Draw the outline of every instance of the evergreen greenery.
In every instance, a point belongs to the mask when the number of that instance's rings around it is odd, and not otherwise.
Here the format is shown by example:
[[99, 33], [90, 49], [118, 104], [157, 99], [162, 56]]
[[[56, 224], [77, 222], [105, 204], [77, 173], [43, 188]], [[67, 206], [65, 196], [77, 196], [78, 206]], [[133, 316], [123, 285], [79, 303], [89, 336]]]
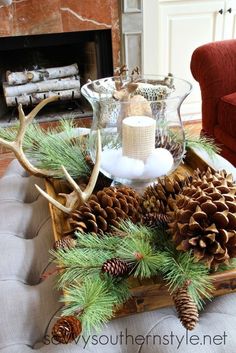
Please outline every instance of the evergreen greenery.
[[188, 288], [189, 293], [195, 302], [199, 309], [203, 308], [204, 299], [210, 299], [213, 288], [209, 275], [209, 272], [207, 268], [204, 264], [194, 262], [194, 259], [190, 252], [180, 252], [176, 251], [175, 253], [167, 252], [163, 256], [164, 260], [162, 264], [162, 273], [165, 280], [167, 281], [170, 291], [174, 292], [177, 288], [182, 287], [187, 280], [191, 282]]
[[[38, 123], [30, 124], [27, 128], [23, 144], [23, 149], [27, 156], [33, 163], [36, 167], [49, 170], [53, 170], [55, 173], [55, 177], [63, 177], [63, 173], [61, 169], [62, 164], [66, 168], [72, 177], [85, 176], [89, 175], [90, 169], [85, 159], [85, 154], [88, 143], [87, 139], [82, 140], [77, 136], [75, 138], [75, 126], [73, 120], [61, 120], [58, 126], [44, 130]], [[207, 152], [212, 159], [216, 153], [219, 153], [220, 149], [215, 144], [213, 140], [207, 137], [200, 137], [193, 134], [190, 129], [186, 129], [185, 132], [186, 144], [186, 148], [200, 148]], [[19, 125], [18, 123], [16, 126], [8, 128], [0, 128], [0, 137], [12, 142], [15, 139]], [[114, 136], [103, 131], [102, 132], [103, 143], [114, 148], [119, 148], [120, 144], [118, 135]], [[176, 142], [182, 141], [182, 134], [175, 133], [171, 130], [168, 131], [168, 124], [164, 121], [159, 121], [158, 124], [164, 128], [166, 128], [166, 133], [170, 135], [172, 140]], [[95, 143], [96, 139], [94, 139], [94, 142], [89, 143]]]
[[190, 130], [192, 129], [187, 129], [185, 130], [186, 148], [198, 148], [202, 149], [212, 158], [214, 158], [215, 154], [220, 153], [220, 148], [215, 144], [214, 140], [208, 137], [204, 136], [199, 136], [195, 134]]
[[[188, 127], [184, 129], [185, 141], [185, 143], [186, 149], [191, 148], [199, 148], [205, 151], [210, 157], [210, 158], [214, 158], [215, 154], [220, 153], [220, 147], [216, 145], [215, 141], [211, 138], [206, 136], [200, 136], [193, 132], [194, 131], [190, 128]], [[183, 136], [181, 132], [182, 131], [174, 131], [168, 127], [169, 123], [164, 119], [163, 119], [159, 121], [158, 120], [158, 125], [159, 129], [166, 131], [166, 135], [168, 136], [169, 135], [172, 141], [181, 143], [182, 141]]]
[[114, 310], [114, 305], [117, 306], [125, 301], [130, 297], [130, 293], [126, 282], [115, 282], [109, 278], [105, 281], [98, 276], [91, 278], [89, 278], [80, 285], [79, 283], [71, 285], [65, 289], [65, 293], [62, 301], [66, 303], [65, 307], [63, 310], [63, 315], [79, 315], [79, 319], [81, 320], [83, 331], [88, 334], [94, 329], [99, 330], [103, 324], [104, 324], [113, 316]]
[[78, 248], [75, 248], [65, 252], [65, 251], [61, 249], [56, 251], [51, 251], [51, 252], [55, 259], [55, 261], [58, 265], [59, 270], [61, 269], [62, 271], [58, 281], [58, 286], [63, 287], [73, 282], [78, 280], [82, 281], [95, 274], [99, 273], [101, 269], [102, 264], [109, 258], [113, 257], [114, 253], [110, 251], [102, 249], [94, 249], [86, 248], [82, 249]]
[[[90, 169], [85, 160], [85, 151], [81, 139], [77, 137], [75, 139], [75, 128], [73, 120], [61, 120], [59, 126], [52, 128], [44, 129], [38, 124], [30, 124], [27, 128], [23, 144], [23, 148], [26, 155], [33, 163], [36, 167], [49, 170], [52, 170], [56, 172], [56, 177], [62, 177], [63, 173], [61, 169], [62, 164], [66, 168], [72, 177], [84, 176], [89, 175]], [[19, 125], [9, 128], [0, 128], [0, 137], [12, 142], [15, 139]]]
[[186, 281], [190, 279], [189, 293], [199, 308], [203, 307], [204, 299], [210, 299], [213, 288], [207, 267], [203, 264], [196, 263], [190, 251], [183, 253], [176, 250], [164, 228], [152, 229], [142, 225], [135, 225], [130, 221], [126, 221], [121, 224], [121, 229], [116, 235], [106, 234], [101, 237], [91, 234], [76, 233], [77, 245], [74, 249], [51, 251], [58, 266], [59, 273], [58, 286], [65, 288], [62, 300], [66, 305], [63, 311], [63, 315], [79, 315], [85, 332], [90, 332], [93, 328], [97, 329], [112, 317], [114, 307], [126, 301], [130, 294], [126, 278], [112, 278], [108, 273], [101, 273], [103, 262], [113, 258], [120, 258], [129, 264], [131, 274], [136, 277], [147, 278], [160, 274], [169, 286], [170, 294], [183, 285]]

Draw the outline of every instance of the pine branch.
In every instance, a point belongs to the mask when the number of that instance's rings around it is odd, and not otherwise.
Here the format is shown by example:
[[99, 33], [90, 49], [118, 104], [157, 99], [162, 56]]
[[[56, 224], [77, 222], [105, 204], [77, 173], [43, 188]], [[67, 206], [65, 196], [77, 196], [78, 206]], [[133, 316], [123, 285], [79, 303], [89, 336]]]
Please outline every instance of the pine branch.
[[95, 249], [84, 249], [74, 248], [65, 252], [64, 250], [60, 249], [56, 251], [52, 250], [51, 253], [54, 257], [54, 261], [57, 265], [60, 274], [57, 283], [58, 287], [61, 288], [73, 282], [78, 280], [83, 281], [87, 278], [96, 274], [100, 273], [102, 265], [105, 261], [113, 256], [113, 253], [107, 250]]
[[129, 297], [129, 293], [128, 286], [124, 283], [117, 283], [115, 284], [110, 281], [107, 282], [98, 277], [92, 277], [94, 278], [89, 278], [84, 282], [82, 286], [78, 285], [73, 285], [66, 288], [64, 296], [61, 300], [66, 302], [66, 306], [63, 310], [63, 315], [74, 315], [78, 311], [82, 311], [80, 318], [84, 332], [88, 334], [94, 329], [98, 330], [114, 315], [114, 305], [118, 305], [120, 304]]
[[75, 235], [77, 238], [77, 243], [79, 248], [88, 248], [96, 250], [97, 249], [104, 250], [108, 250], [112, 252], [113, 252], [114, 257], [117, 249], [121, 241], [120, 237], [119, 237], [112, 235], [106, 234], [108, 235], [103, 235], [103, 237], [98, 237], [93, 234], [86, 234], [86, 236], [82, 233], [76, 232]]
[[209, 276], [209, 271], [204, 264], [194, 262], [194, 259], [191, 253], [187, 252], [183, 253], [177, 251], [174, 257], [172, 253], [166, 252], [161, 270], [163, 274], [164, 278], [167, 282], [171, 292], [174, 292], [177, 288], [182, 287], [187, 280], [191, 281], [189, 288], [189, 293], [200, 310], [203, 306], [204, 302], [204, 298], [209, 299], [211, 298], [211, 294], [213, 290], [213, 286], [211, 280]]
[[[200, 148], [204, 150], [209, 156], [209, 157], [213, 159], [215, 155], [220, 153], [221, 150], [219, 146], [217, 146], [215, 142], [212, 138], [206, 136], [202, 136], [196, 135], [193, 130], [194, 129], [188, 128], [184, 129], [186, 148]], [[165, 121], [161, 120], [160, 122], [159, 120], [157, 125], [159, 129], [161, 129], [163, 134], [163, 129], [165, 130], [165, 134], [170, 137], [173, 142], [182, 142], [183, 134], [179, 131], [175, 131], [175, 132], [169, 127], [169, 123]]]
[[135, 224], [133, 223], [129, 220], [125, 220], [120, 223], [120, 229], [125, 235], [125, 236], [133, 238], [146, 240], [148, 242], [152, 242], [154, 241], [156, 236], [155, 232], [152, 228], [139, 224]]
[[[45, 130], [38, 124], [32, 124], [28, 126], [23, 143], [23, 148], [28, 158], [32, 160], [36, 167], [49, 170], [53, 170], [57, 173], [57, 177], [62, 177], [63, 175], [61, 168], [62, 164], [67, 169], [71, 176], [76, 177], [89, 175], [90, 169], [85, 160], [85, 152], [83, 144], [79, 138], [74, 138], [75, 132], [74, 121], [62, 120], [58, 126]], [[8, 128], [0, 128], [0, 137], [4, 138], [9, 141], [13, 141], [15, 139], [19, 124], [14, 127]]]
[[204, 136], [198, 136], [191, 131], [191, 129], [189, 129], [185, 131], [186, 147], [187, 148], [200, 148], [204, 150], [209, 156], [210, 158], [214, 158], [215, 155], [219, 153], [220, 153], [220, 147], [215, 144], [214, 140], [208, 137]]
[[153, 236], [153, 231], [146, 227], [132, 224], [132, 226], [130, 222], [122, 224], [122, 231], [126, 230], [127, 235], [122, 241], [119, 248], [117, 250], [117, 256], [133, 264], [133, 274], [135, 277], [148, 278], [156, 274], [161, 266], [162, 260], [162, 254], [155, 251], [152, 246]]

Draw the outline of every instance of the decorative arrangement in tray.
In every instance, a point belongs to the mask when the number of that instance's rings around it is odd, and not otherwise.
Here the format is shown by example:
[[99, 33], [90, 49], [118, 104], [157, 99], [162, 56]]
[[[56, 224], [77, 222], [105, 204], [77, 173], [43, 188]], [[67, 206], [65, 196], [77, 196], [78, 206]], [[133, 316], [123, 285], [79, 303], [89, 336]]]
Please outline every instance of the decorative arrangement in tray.
[[[75, 136], [75, 126], [70, 122], [63, 121], [59, 127], [46, 131], [39, 126], [30, 124], [37, 113], [44, 105], [57, 98], [53, 97], [43, 101], [26, 116], [19, 105], [19, 126], [11, 129], [0, 129], [0, 143], [14, 151], [17, 158], [29, 173], [43, 177], [54, 178], [51, 182], [64, 178], [73, 191], [65, 193], [55, 198], [49, 195], [37, 186], [38, 190], [48, 199], [51, 204], [60, 210], [59, 215], [68, 228], [56, 241], [51, 253], [56, 264], [57, 282], [58, 288], [63, 289], [62, 301], [63, 303], [62, 314], [53, 327], [52, 334], [58, 342], [65, 343], [73, 341], [82, 331], [86, 333], [99, 328], [114, 316], [124, 303], [132, 297], [131, 279], [143, 279], [157, 276], [166, 283], [182, 324], [189, 330], [193, 330], [199, 319], [199, 310], [203, 308], [204, 301], [211, 298], [213, 290], [212, 273], [234, 268], [236, 264], [236, 185], [231, 176], [224, 171], [217, 172], [209, 168], [205, 171], [195, 170], [192, 175], [178, 173], [159, 178], [155, 184], [145, 187], [141, 194], [129, 185], [120, 185], [110, 186], [107, 179], [104, 188], [104, 178], [99, 174], [102, 149], [100, 129], [96, 133], [96, 155], [94, 165], [88, 156], [86, 136]], [[213, 155], [217, 149], [211, 141], [204, 138], [196, 138], [186, 133], [186, 148], [199, 145]], [[171, 151], [176, 141], [172, 140], [164, 146]], [[79, 175], [80, 179], [73, 180]]]

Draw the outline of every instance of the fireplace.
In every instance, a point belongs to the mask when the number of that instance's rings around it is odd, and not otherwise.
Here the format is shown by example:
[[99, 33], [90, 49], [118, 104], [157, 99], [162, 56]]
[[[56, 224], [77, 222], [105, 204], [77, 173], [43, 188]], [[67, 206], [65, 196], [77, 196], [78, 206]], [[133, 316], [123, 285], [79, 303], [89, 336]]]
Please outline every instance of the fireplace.
[[[17, 118], [17, 111], [16, 107], [7, 107], [3, 93], [2, 85], [6, 78], [6, 71], [20, 71], [54, 67], [66, 66], [74, 63], [78, 64], [81, 85], [89, 79], [95, 79], [113, 75], [112, 44], [111, 29], [103, 29], [101, 30], [93, 30], [52, 34], [28, 35], [21, 36], [3, 37], [0, 38], [0, 124], [5, 125], [14, 124]], [[82, 97], [77, 99], [73, 99], [69, 101], [60, 101], [43, 109], [38, 117], [41, 121], [56, 120], [59, 118], [91, 116], [91, 109]], [[33, 104], [24, 108], [26, 112], [32, 109]]]

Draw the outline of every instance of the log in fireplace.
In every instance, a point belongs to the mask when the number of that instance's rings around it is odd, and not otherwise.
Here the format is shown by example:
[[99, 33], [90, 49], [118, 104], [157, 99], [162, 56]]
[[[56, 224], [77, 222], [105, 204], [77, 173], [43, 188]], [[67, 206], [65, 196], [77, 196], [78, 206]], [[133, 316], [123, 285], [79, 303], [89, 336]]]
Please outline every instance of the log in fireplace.
[[[102, 30], [96, 30], [62, 33], [52, 34], [32, 35], [12, 37], [0, 37], [0, 125], [8, 125], [14, 123], [17, 118], [17, 112], [16, 107], [9, 107], [6, 102], [3, 92], [3, 86], [6, 80], [6, 76], [7, 72], [41, 69], [53, 67], [67, 66], [76, 63], [78, 66], [81, 85], [89, 79], [95, 79], [113, 75], [112, 48], [111, 29], [104, 29]], [[81, 117], [91, 115], [91, 110], [89, 106], [82, 97], [78, 98], [72, 94], [72, 100], [68, 101], [60, 101], [51, 106], [44, 109], [38, 117], [43, 121], [55, 120], [59, 117], [67, 118], [68, 117]], [[32, 109], [33, 101], [29, 104], [25, 107], [25, 111]]]

